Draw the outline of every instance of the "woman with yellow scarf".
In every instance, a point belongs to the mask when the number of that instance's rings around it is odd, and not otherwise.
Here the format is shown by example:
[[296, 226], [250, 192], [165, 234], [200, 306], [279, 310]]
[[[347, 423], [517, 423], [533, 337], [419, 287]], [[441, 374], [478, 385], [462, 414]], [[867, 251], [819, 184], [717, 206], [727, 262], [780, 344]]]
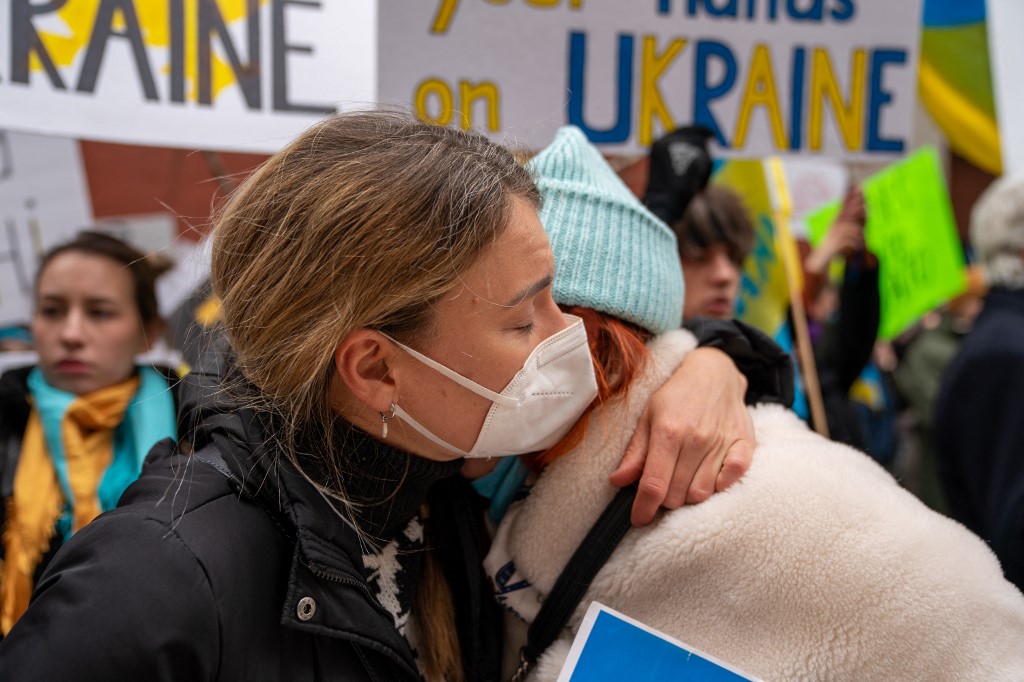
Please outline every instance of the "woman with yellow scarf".
[[112, 236], [88, 231], [46, 253], [37, 271], [31, 332], [39, 358], [38, 365], [12, 370], [0, 377], [0, 525], [3, 566], [0, 570], [0, 633], [5, 635], [27, 607], [34, 583], [58, 548], [75, 532], [103, 512], [114, 507], [125, 488], [137, 477], [149, 448], [162, 438], [175, 437], [174, 381], [169, 373], [135, 365], [136, 354], [146, 351], [162, 330], [155, 293], [155, 280], [166, 268]]

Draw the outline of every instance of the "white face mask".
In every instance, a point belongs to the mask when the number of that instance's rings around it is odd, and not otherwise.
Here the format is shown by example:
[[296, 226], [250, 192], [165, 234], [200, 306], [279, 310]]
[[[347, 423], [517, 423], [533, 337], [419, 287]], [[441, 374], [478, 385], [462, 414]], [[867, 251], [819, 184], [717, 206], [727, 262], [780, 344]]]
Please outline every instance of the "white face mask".
[[523, 366], [499, 395], [399, 342], [394, 342], [419, 361], [471, 391], [493, 402], [474, 445], [467, 453], [432, 433], [396, 404], [392, 405], [394, 414], [423, 436], [446, 449], [468, 458], [478, 458], [524, 454], [544, 450], [556, 444], [571, 428], [597, 395], [597, 385], [585, 330], [581, 318], [565, 315], [571, 325], [540, 343], [527, 358]]

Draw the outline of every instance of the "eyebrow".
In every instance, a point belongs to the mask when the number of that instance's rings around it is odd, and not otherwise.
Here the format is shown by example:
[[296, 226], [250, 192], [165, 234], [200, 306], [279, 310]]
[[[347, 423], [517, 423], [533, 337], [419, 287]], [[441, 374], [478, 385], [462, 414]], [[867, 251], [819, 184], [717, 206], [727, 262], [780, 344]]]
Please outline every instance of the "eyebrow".
[[542, 291], [549, 286], [550, 286], [553, 280], [553, 276], [549, 274], [540, 280], [531, 285], [514, 296], [509, 302], [505, 304], [505, 307], [515, 307], [530, 297], [535, 295]]
[[[58, 294], [42, 292], [39, 297], [40, 301], [62, 303], [67, 302], [67, 297], [61, 294]], [[100, 296], [102, 297], [91, 297], [86, 299], [85, 302], [87, 305], [106, 304], [116, 305], [117, 301], [113, 298]]]

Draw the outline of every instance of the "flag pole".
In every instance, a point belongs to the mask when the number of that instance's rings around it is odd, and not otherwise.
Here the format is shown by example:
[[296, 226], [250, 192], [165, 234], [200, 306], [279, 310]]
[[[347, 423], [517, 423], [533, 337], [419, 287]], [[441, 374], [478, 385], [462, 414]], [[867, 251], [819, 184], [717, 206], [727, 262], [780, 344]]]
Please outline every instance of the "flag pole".
[[792, 211], [792, 205], [786, 184], [781, 161], [778, 157], [771, 157], [766, 162], [775, 206], [777, 233], [776, 232], [777, 248], [782, 257], [790, 303], [790, 309], [794, 330], [794, 341], [803, 378], [814, 430], [824, 437], [829, 438], [829, 430], [807, 322], [803, 299], [802, 272], [799, 262], [795, 241], [790, 231], [789, 221]]

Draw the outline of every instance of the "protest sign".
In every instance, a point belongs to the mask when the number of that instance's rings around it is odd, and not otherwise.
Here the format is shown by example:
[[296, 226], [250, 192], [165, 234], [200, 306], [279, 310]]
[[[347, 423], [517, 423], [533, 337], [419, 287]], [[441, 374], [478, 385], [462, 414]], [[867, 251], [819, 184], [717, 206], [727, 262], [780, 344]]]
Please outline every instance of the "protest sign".
[[557, 682], [607, 682], [627, 679], [636, 682], [667, 682], [671, 680], [689, 680], [693, 682], [735, 682], [759, 679], [747, 675], [732, 666], [666, 635], [598, 602], [592, 602], [588, 608]]
[[557, 0], [434, 0], [412, 3], [380, 2], [380, 100], [413, 104], [424, 119], [470, 125], [528, 147], [540, 148], [550, 141], [559, 125], [576, 124], [609, 153], [630, 153], [645, 149], [661, 134], [683, 124], [698, 123], [714, 130], [722, 154], [749, 157], [801, 152], [851, 157], [870, 157], [903, 152], [909, 139], [915, 90], [921, 3], [871, 0]]
[[[862, 182], [868, 217], [864, 232], [867, 247], [879, 259], [879, 289], [881, 308], [879, 336], [887, 340], [896, 337], [926, 313], [964, 291], [966, 287], [966, 272], [963, 254], [937, 152], [931, 147], [924, 147], [903, 161], [890, 166]], [[836, 201], [822, 207], [808, 218], [811, 243], [816, 244], [825, 234], [840, 209]]]
[[72, 140], [0, 131], [0, 325], [27, 324], [31, 313], [31, 297], [38, 256], [48, 248], [69, 238], [92, 221], [91, 210], [78, 144]]
[[273, 151], [326, 112], [380, 101], [414, 109], [426, 120], [470, 126], [524, 147], [542, 148], [561, 124], [577, 124], [610, 153], [637, 152], [679, 124], [700, 123], [713, 129], [723, 153], [740, 156], [803, 152], [859, 158], [899, 154], [911, 134], [921, 0], [643, 0], [343, 0], [71, 0], [43, 3], [26, 0], [0, 0], [0, 126], [94, 139], [194, 148]]
[[0, 0], [0, 126], [84, 138], [164, 146], [273, 152], [328, 111], [373, 101], [376, 84], [376, 3], [372, 0], [89, 0], [39, 3], [28, 0]]
[[849, 173], [845, 165], [836, 160], [801, 157], [792, 157], [784, 160], [783, 165], [792, 203], [792, 213], [790, 221], [790, 227], [794, 237], [807, 239], [809, 233], [805, 218], [822, 205], [831, 201], [842, 199], [849, 185]]
[[1024, 117], [1024, 93], [1017, 80], [1020, 66], [1024, 61], [1024, 43], [1021, 39], [1021, 33], [1024, 29], [1024, 4], [1018, 0], [987, 0], [988, 18], [987, 23], [995, 100], [1004, 173], [1008, 175], [1024, 172], [1024, 130], [1019, 123]]

